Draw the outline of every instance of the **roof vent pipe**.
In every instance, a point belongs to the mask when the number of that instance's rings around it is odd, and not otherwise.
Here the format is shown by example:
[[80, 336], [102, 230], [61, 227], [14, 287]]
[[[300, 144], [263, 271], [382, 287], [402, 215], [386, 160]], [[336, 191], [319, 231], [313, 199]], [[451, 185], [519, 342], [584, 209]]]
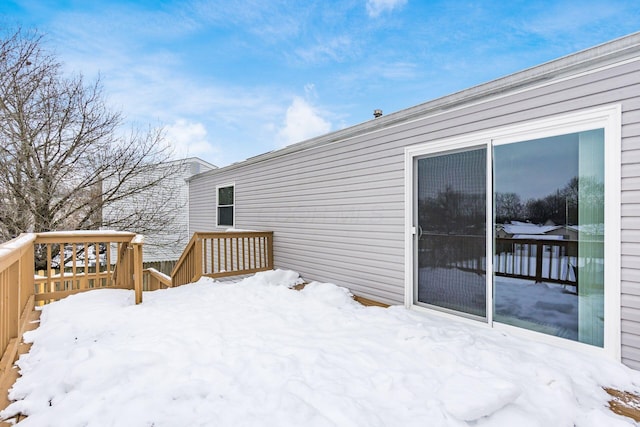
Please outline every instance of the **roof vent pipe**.
[[374, 117], [374, 118], [378, 118], [382, 116], [383, 114], [382, 110], [380, 109], [375, 109], [373, 113]]

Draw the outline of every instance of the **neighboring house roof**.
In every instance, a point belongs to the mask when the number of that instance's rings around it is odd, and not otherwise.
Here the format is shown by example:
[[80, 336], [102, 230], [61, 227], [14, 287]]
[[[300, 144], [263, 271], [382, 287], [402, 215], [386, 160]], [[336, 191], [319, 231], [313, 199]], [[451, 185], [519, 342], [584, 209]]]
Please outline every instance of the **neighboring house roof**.
[[182, 162], [192, 164], [191, 173], [193, 175], [216, 169], [219, 167], [197, 157], [188, 157], [189, 158], [180, 159], [175, 162]]
[[536, 234], [532, 235], [528, 234], [516, 234], [511, 237], [514, 239], [525, 239], [546, 240], [563, 240], [563, 236], [559, 235], [542, 235]]
[[506, 233], [514, 235], [524, 235], [537, 236], [545, 234], [558, 229], [562, 228], [562, 226], [556, 226], [540, 225], [529, 223], [513, 221], [509, 224], [502, 224], [502, 228]]
[[183, 158], [160, 163], [157, 164], [158, 168], [164, 165], [185, 164], [191, 164], [191, 169], [185, 172], [189, 175], [193, 175], [205, 172], [212, 170], [218, 169], [218, 166], [212, 164], [204, 160], [197, 157], [186, 157], [188, 158]]
[[501, 96], [507, 92], [511, 95], [516, 91], [542, 85], [547, 81], [582, 72], [618, 61], [623, 57], [637, 52], [640, 41], [640, 31], [633, 34], [524, 70], [519, 72], [406, 109], [376, 118], [363, 123], [297, 143], [238, 162], [200, 174], [205, 175], [214, 174], [250, 164], [334, 143], [342, 142], [348, 139], [382, 129], [386, 129], [413, 120], [420, 120], [459, 108], [465, 108], [474, 103], [481, 103]]

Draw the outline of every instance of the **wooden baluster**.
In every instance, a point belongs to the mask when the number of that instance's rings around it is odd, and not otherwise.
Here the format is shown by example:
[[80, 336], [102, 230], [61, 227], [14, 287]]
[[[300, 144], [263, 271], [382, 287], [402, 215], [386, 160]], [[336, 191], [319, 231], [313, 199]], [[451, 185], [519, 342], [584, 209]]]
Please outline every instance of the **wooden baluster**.
[[210, 269], [207, 271], [212, 274], [215, 270], [215, 252], [214, 239], [210, 237], [209, 242], [211, 251], [210, 264]]
[[208, 257], [207, 252], [207, 242], [206, 238], [203, 238], [202, 242], [203, 248], [203, 257], [204, 261], [203, 268], [203, 273], [205, 273], [206, 275], [207, 269], [207, 261]]
[[46, 247], [46, 260], [48, 271], [47, 277], [48, 277], [47, 285], [48, 285], [49, 292], [54, 292], [55, 290], [55, 285], [52, 279], [53, 274], [52, 259], [52, 253], [51, 244], [47, 242]]
[[243, 271], [245, 269], [247, 264], [245, 262], [245, 258], [244, 254], [245, 248], [244, 237], [240, 238], [240, 240], [242, 244], [242, 267]]
[[253, 267], [254, 269], [257, 268], [257, 261], [256, 242], [256, 237], [254, 237], [252, 238], [253, 246], [252, 256], [253, 260]]
[[76, 286], [76, 272], [77, 264], [76, 266], [77, 260], [77, 246], [76, 242], [71, 244], [72, 252], [72, 261], [71, 259], [72, 265], [71, 270], [72, 274], [71, 289], [77, 289]]
[[227, 246], [227, 240], [229, 240], [225, 237], [226, 238], [223, 238], [224, 257], [224, 269], [225, 271], [229, 271], [228, 261]]
[[111, 262], [111, 242], [105, 242], [106, 246], [106, 255], [105, 253], [106, 258], [105, 260], [107, 268], [107, 286], [113, 286], [113, 272]]
[[271, 234], [268, 236], [268, 240], [269, 244], [268, 247], [269, 253], [268, 257], [269, 261], [269, 266], [267, 266], [271, 269], [274, 269], [274, 254], [273, 247], [274, 249], [273, 240], [273, 233], [269, 233]]
[[142, 243], [135, 243], [132, 245], [133, 253], [133, 278], [134, 282], [135, 304], [139, 304], [142, 303], [142, 286], [143, 288], [142, 272], [143, 268], [142, 267], [143, 258], [142, 253]]
[[216, 238], [217, 246], [217, 265], [213, 272], [214, 273], [220, 272], [222, 270], [221, 265], [221, 245], [220, 240], [217, 236]]

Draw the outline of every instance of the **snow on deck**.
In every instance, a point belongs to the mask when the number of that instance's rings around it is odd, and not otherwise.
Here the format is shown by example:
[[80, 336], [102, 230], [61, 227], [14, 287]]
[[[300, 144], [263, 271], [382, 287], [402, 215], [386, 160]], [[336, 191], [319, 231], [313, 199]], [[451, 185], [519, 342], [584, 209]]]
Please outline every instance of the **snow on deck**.
[[311, 283], [299, 292], [288, 288], [299, 281], [296, 272], [277, 271], [260, 273], [235, 284], [221, 284], [205, 278], [195, 284], [146, 293], [142, 305], [133, 305], [134, 291], [105, 289], [74, 295], [43, 308], [40, 328], [25, 335], [34, 347], [18, 361], [22, 374], [10, 394], [17, 400], [1, 416], [7, 416], [21, 411], [29, 415], [19, 426], [463, 426], [633, 426], [632, 420], [615, 415], [607, 407], [608, 396], [601, 386], [637, 392], [640, 384], [640, 373], [613, 362], [509, 336], [502, 332], [410, 311], [400, 307], [364, 307], [353, 301], [347, 289], [325, 283]]

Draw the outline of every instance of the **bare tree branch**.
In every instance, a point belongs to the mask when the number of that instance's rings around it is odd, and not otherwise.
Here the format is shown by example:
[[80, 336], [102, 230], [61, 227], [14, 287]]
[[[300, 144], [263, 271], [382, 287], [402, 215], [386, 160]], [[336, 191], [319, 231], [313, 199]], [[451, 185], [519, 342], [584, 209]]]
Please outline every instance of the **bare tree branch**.
[[177, 209], [170, 202], [178, 191], [175, 184], [183, 166], [178, 162], [169, 162], [171, 153], [166, 150], [161, 129], [135, 130], [125, 136], [122, 131], [123, 119], [120, 113], [110, 110], [106, 105], [100, 79], [87, 85], [81, 75], [70, 77], [63, 75], [60, 62], [44, 49], [42, 36], [35, 32], [18, 30], [0, 39], [0, 238], [6, 240], [26, 231], [44, 231], [68, 229], [95, 229], [107, 227], [137, 232], [171, 235]]

